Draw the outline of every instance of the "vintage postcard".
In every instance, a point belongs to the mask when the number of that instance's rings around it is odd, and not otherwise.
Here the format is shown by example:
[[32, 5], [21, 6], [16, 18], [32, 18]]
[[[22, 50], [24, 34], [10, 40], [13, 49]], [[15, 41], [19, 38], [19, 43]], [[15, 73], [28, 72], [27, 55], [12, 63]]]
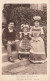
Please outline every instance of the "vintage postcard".
[[49, 7], [50, 7], [49, 5], [50, 1], [48, 0], [21, 0], [22, 1], [18, 0], [19, 1], [15, 0], [14, 1], [10, 0], [1, 0], [0, 3], [0, 81], [10, 81], [8, 80], [13, 81], [48, 81], [50, 80], [49, 76], [50, 72], [49, 72], [50, 70], [49, 68], [50, 64], [49, 66], [50, 49], [49, 51], [50, 45], [50, 35], [49, 37], [50, 33], [50, 24], [49, 26], [50, 18], [49, 20], [50, 14]]

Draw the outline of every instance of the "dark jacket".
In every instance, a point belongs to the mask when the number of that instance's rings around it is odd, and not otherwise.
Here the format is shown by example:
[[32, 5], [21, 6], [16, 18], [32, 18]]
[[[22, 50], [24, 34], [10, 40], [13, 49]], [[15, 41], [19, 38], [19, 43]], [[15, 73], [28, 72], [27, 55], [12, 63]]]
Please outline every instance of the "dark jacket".
[[17, 39], [18, 39], [17, 33], [16, 32], [14, 28], [13, 31], [14, 32], [9, 32], [9, 30], [8, 29], [4, 29], [3, 36], [4, 34], [4, 39], [6, 39], [8, 41], [13, 41]]

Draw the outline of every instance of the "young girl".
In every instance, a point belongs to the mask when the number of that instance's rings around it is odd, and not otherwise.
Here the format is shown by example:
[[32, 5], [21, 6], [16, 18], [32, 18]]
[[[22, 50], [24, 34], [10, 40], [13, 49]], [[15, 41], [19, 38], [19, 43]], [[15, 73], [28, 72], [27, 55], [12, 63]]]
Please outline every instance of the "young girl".
[[29, 25], [25, 25], [23, 23], [21, 26], [22, 32], [20, 32], [20, 39], [19, 52], [19, 59], [23, 58], [21, 56], [22, 52], [24, 54], [25, 52], [25, 54], [29, 53], [30, 48], [29, 39], [30, 41], [29, 32]]
[[44, 34], [43, 29], [44, 28], [39, 26], [39, 22], [41, 18], [40, 16], [35, 16], [33, 17], [34, 21], [34, 25], [30, 30], [30, 32], [32, 36], [32, 38], [30, 42], [31, 46], [29, 59], [31, 62], [36, 63], [42, 62], [43, 64], [46, 60], [45, 59], [45, 50], [43, 38], [42, 38]]

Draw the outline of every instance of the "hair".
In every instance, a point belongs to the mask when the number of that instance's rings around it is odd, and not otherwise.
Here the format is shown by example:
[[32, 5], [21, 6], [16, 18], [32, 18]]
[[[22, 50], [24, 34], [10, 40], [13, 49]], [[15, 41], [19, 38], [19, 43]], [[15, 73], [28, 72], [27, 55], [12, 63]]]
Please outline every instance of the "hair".
[[16, 23], [12, 20], [10, 20], [6, 23], [8, 24], [11, 23], [11, 22], [15, 24]]
[[[27, 28], [27, 31], [29, 31], [29, 28], [25, 27]], [[23, 32], [24, 28], [24, 26], [22, 29]]]
[[37, 21], [40, 22], [40, 20], [34, 20], [35, 23]]

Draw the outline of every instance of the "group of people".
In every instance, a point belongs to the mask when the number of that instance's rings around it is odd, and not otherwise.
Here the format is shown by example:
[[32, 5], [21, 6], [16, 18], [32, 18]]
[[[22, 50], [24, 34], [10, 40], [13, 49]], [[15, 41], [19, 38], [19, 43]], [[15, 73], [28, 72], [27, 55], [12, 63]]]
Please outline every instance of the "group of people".
[[[7, 41], [7, 49], [8, 55], [8, 59], [10, 62], [14, 62], [14, 59], [12, 57], [12, 46], [15, 45], [16, 46], [16, 50], [19, 55], [20, 51], [25, 51], [23, 52], [29, 51], [29, 61], [33, 62], [34, 63], [44, 63], [46, 60], [45, 49], [44, 42], [43, 37], [44, 39], [44, 34], [43, 27], [40, 27], [40, 23], [41, 17], [39, 16], [34, 16], [33, 18], [34, 22], [34, 26], [30, 26], [27, 24], [22, 24], [21, 26], [21, 30], [23, 31], [19, 32], [19, 40], [17, 34], [17, 33], [14, 29], [14, 23], [15, 22], [11, 21], [8, 23], [8, 27], [5, 31], [6, 34], [5, 37]], [[20, 54], [19, 57], [20, 61], [22, 58], [22, 57]]]

